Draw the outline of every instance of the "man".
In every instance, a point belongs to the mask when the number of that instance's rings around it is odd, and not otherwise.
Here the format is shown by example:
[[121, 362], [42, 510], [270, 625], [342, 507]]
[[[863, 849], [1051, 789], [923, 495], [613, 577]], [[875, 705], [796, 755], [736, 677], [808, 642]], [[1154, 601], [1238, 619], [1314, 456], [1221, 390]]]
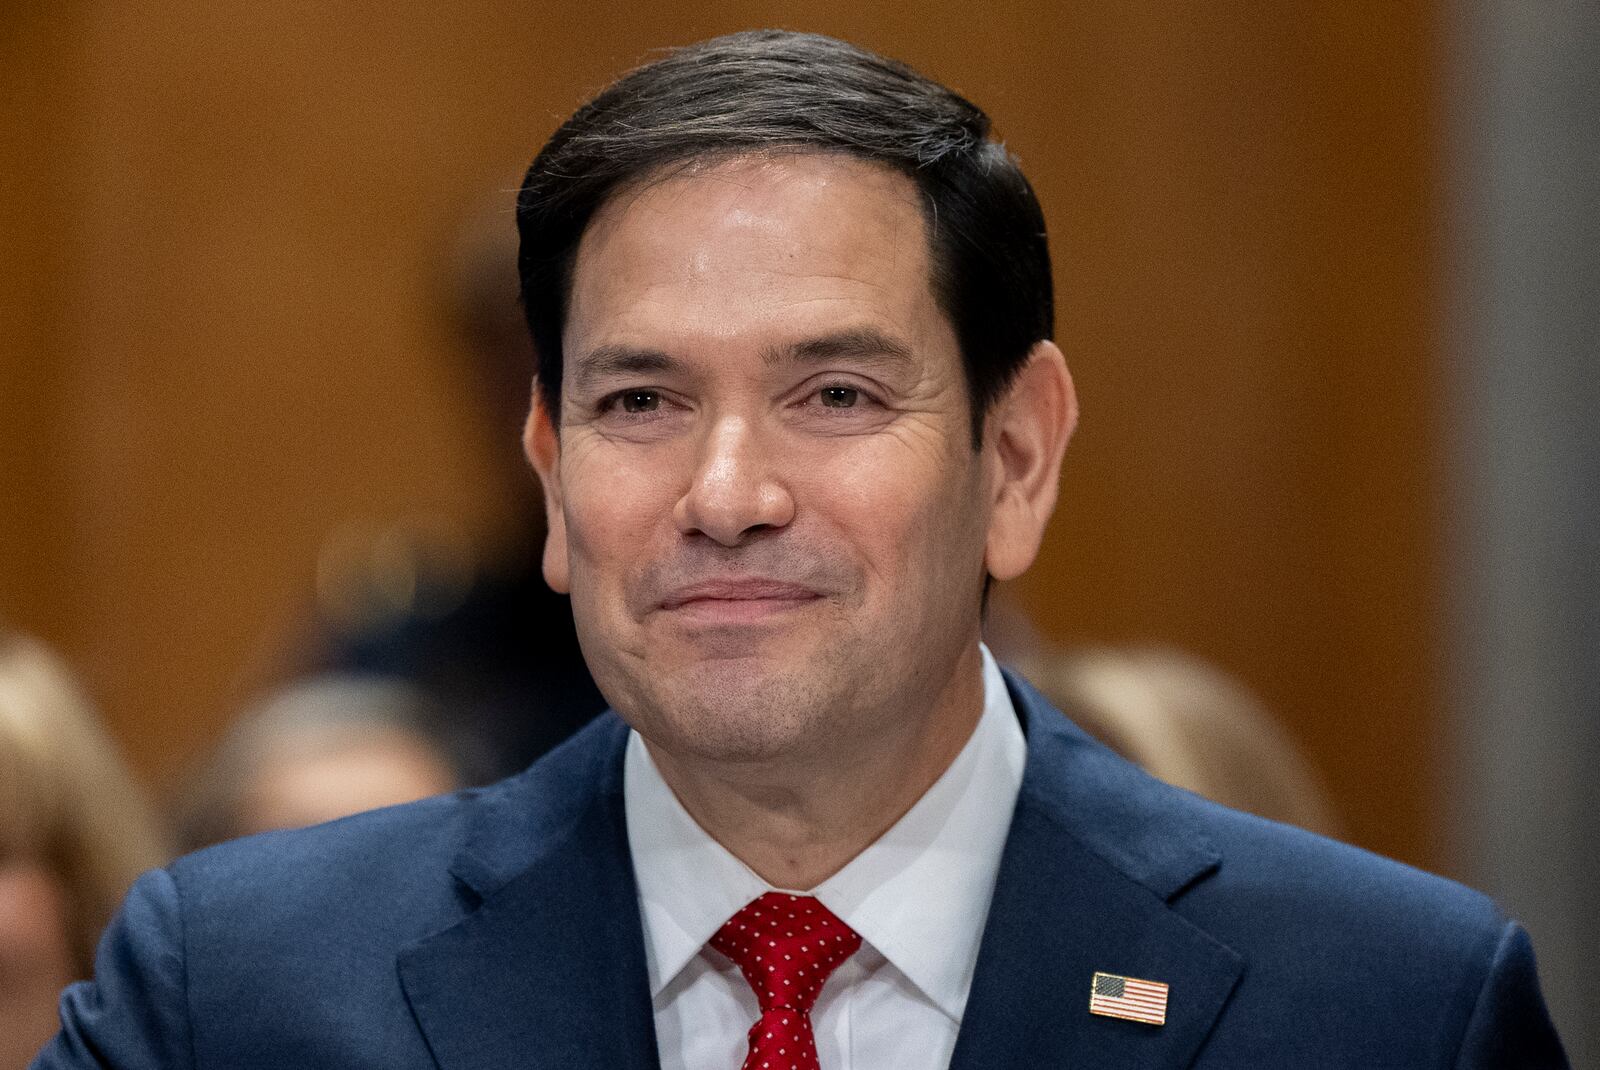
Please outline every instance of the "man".
[[205, 852], [145, 878], [105, 942], [96, 982], [64, 997], [64, 1031], [38, 1065], [71, 1066], [969, 1068], [1035, 1066], [1564, 1066], [1539, 995], [1527, 937], [1476, 893], [1321, 839], [1213, 806], [1152, 781], [1083, 736], [1018, 678], [1004, 676], [978, 643], [984, 590], [1030, 565], [1053, 505], [1058, 468], [1076, 413], [1072, 384], [1051, 336], [1050, 276], [1041, 215], [1027, 183], [971, 104], [906, 69], [827, 38], [759, 32], [705, 42], [630, 74], [568, 120], [532, 165], [518, 206], [524, 300], [541, 365], [525, 446], [548, 495], [547, 580], [570, 595], [584, 655], [614, 710], [523, 775], [488, 789]]

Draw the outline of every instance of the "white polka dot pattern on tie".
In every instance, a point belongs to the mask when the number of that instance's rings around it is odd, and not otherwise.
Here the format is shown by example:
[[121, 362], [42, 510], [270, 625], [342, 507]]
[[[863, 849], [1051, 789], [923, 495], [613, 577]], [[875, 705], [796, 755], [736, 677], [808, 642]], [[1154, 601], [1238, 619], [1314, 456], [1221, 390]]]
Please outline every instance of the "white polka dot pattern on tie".
[[736, 913], [712, 938], [709, 944], [737, 964], [757, 995], [762, 1015], [749, 1032], [750, 1049], [742, 1070], [819, 1070], [810, 1013], [824, 983], [834, 970], [861, 946], [861, 937], [813, 898], [769, 891]]

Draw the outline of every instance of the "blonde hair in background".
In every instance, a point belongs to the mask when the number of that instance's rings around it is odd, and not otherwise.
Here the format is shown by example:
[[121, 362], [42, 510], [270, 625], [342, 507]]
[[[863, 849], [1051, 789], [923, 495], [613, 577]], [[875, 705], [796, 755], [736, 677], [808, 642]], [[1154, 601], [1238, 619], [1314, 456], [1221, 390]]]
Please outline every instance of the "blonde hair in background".
[[1202, 660], [1171, 648], [1153, 647], [1093, 648], [1067, 653], [1034, 653], [1016, 660], [1024, 675], [1085, 731], [1159, 779], [1228, 806], [1335, 837], [1342, 829], [1317, 775], [1286, 732], [1244, 684]]
[[64, 664], [43, 645], [0, 627], [0, 865], [34, 863], [58, 881], [66, 900], [71, 930], [68, 935], [80, 977], [89, 975], [98, 938], [138, 873], [167, 861], [163, 834], [92, 707]]

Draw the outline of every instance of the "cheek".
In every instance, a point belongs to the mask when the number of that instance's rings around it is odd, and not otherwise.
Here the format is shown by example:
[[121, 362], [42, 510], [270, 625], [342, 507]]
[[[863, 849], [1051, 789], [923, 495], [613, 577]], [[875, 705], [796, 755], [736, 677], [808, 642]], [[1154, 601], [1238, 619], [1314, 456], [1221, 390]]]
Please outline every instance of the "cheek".
[[649, 466], [606, 455], [603, 451], [590, 451], [564, 469], [564, 486], [569, 489], [563, 504], [574, 597], [586, 590], [615, 586], [648, 555], [653, 542], [671, 522], [670, 482]]
[[974, 473], [976, 466], [968, 457], [908, 450], [892, 442], [878, 442], [806, 466], [806, 499], [858, 549], [869, 572], [890, 584], [882, 593], [899, 601], [917, 598], [913, 591], [944, 582], [952, 570], [982, 570], [983, 523]]

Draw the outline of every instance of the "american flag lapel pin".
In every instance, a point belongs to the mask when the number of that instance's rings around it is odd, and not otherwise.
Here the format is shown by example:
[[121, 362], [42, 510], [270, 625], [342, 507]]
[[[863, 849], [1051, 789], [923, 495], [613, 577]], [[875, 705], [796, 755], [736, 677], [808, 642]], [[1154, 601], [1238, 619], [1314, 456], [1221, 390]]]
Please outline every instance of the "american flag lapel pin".
[[1165, 1021], [1169, 986], [1164, 983], [1100, 972], [1096, 972], [1092, 979], [1089, 1009], [1091, 1014], [1140, 1022], [1161, 1027]]

